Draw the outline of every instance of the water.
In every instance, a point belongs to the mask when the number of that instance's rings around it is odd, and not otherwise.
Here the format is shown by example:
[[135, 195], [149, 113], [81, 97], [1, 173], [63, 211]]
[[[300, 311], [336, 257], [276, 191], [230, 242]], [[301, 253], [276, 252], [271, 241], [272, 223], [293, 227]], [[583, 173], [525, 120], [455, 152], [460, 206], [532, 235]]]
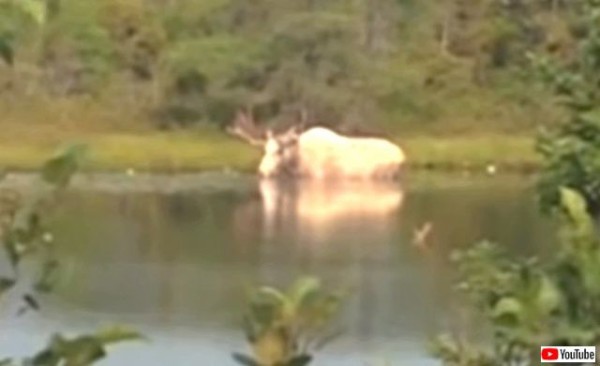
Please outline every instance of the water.
[[[246, 350], [239, 325], [247, 286], [260, 284], [283, 285], [304, 274], [320, 276], [330, 287], [352, 289], [340, 321], [345, 334], [319, 355], [317, 365], [361, 366], [386, 360], [395, 365], [434, 365], [425, 348], [428, 340], [442, 330], [474, 328], [452, 289], [453, 267], [447, 262], [450, 252], [488, 238], [501, 244], [514, 255], [543, 255], [552, 244], [553, 228], [537, 214], [529, 179], [521, 176], [469, 177], [454, 175], [413, 175], [401, 185], [350, 184], [330, 186], [257, 183], [253, 178], [222, 174], [169, 177], [144, 177], [102, 176], [79, 179], [52, 221], [62, 262], [62, 277], [54, 294], [42, 298], [42, 313], [2, 319], [5, 331], [0, 333], [0, 355], [26, 355], [42, 346], [53, 331], [69, 333], [90, 331], [114, 323], [130, 324], [145, 333], [152, 343], [126, 344], [115, 347], [102, 365], [234, 365], [229, 353]], [[432, 230], [421, 245], [414, 244], [415, 231], [429, 223]]]

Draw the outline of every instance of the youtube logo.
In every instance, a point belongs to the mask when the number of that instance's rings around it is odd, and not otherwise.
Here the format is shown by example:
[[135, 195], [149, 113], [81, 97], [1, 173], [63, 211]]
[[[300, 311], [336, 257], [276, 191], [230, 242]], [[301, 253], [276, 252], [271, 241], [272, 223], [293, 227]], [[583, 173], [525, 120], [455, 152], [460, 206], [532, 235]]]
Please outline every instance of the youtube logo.
[[550, 347], [542, 346], [540, 353], [542, 363], [592, 363], [596, 361], [596, 347], [582, 346], [558, 347]]
[[559, 359], [559, 352], [558, 348], [550, 347], [542, 347], [541, 352], [541, 361], [554, 361]]

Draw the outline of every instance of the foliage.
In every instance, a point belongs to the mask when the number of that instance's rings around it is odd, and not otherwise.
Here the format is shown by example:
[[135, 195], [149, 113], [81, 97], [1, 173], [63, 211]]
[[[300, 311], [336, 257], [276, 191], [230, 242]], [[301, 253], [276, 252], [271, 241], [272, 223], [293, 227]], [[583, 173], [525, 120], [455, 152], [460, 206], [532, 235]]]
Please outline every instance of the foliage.
[[[125, 328], [116, 327], [99, 331], [94, 334], [81, 336], [71, 339], [67, 339], [59, 334], [55, 334], [51, 339], [47, 347], [30, 358], [23, 361], [22, 366], [51, 366], [66, 365], [81, 366], [90, 365], [102, 359], [106, 356], [106, 346], [123, 341], [138, 340], [141, 338], [138, 333]], [[13, 365], [13, 363], [7, 363], [7, 365]]]
[[456, 256], [463, 279], [459, 288], [468, 294], [489, 324], [490, 334], [490, 345], [476, 345], [448, 336], [439, 337], [434, 348], [436, 355], [447, 365], [495, 365], [538, 364], [540, 345], [560, 345], [567, 346], [600, 344], [600, 238], [588, 213], [584, 199], [573, 190], [565, 188], [560, 190], [563, 222], [562, 242], [557, 254], [548, 264], [542, 264], [535, 260], [525, 260], [515, 261], [502, 255], [495, 246], [484, 243]]
[[[228, 123], [236, 109], [246, 106], [253, 107], [261, 122], [286, 125], [302, 114], [314, 122], [373, 130], [385, 124], [387, 128], [420, 129], [434, 127], [446, 130], [465, 128], [498, 131], [530, 128], [542, 120], [556, 118], [556, 111], [532, 99], [529, 79], [522, 73], [525, 51], [551, 48], [561, 55], [572, 46], [578, 0], [551, 7], [548, 1], [450, 0], [441, 5], [434, 1], [270, 0], [151, 1], [1, 0], [0, 8], [0, 102], [23, 99], [43, 110], [47, 97], [87, 104], [119, 114], [119, 121], [130, 120], [128, 113], [164, 129], [206, 122], [221, 124]], [[65, 115], [59, 108], [50, 119], [40, 110], [46, 124]], [[73, 123], [89, 128], [84, 119]], [[129, 128], [134, 122], [120, 122]]]
[[14, 61], [15, 47], [15, 41], [19, 32], [20, 28], [31, 28], [32, 25], [42, 25], [45, 20], [45, 10], [43, 1], [33, 0], [25, 0], [21, 1], [11, 0], [2, 0], [0, 4], [0, 58], [7, 64], [12, 65]]
[[253, 357], [235, 353], [234, 358], [238, 363], [248, 366], [301, 366], [308, 365], [313, 359], [312, 352], [325, 345], [335, 334], [326, 334], [326, 328], [339, 309], [341, 300], [339, 295], [326, 292], [322, 287], [320, 281], [314, 278], [304, 278], [299, 280], [285, 293], [270, 287], [263, 287], [255, 290], [251, 297], [247, 312], [244, 319], [244, 329], [247, 340], [252, 347]]
[[[53, 256], [53, 236], [49, 231], [44, 221], [52, 203], [67, 186], [71, 177], [79, 169], [84, 147], [79, 145], [74, 145], [53, 157], [46, 162], [40, 172], [40, 180], [34, 188], [33, 193], [23, 196], [19, 192], [6, 189], [0, 192], [0, 241], [5, 256], [12, 268], [12, 275], [0, 278], [0, 299], [5, 301], [7, 293], [17, 287], [22, 262], [29, 258], [35, 259], [34, 262], [39, 264], [38, 276], [33, 288], [22, 295], [23, 306], [19, 313], [29, 310], [40, 310], [40, 305], [36, 295], [51, 290], [56, 280], [59, 260]], [[66, 365], [81, 366], [89, 365], [103, 358], [106, 354], [105, 347], [111, 344], [128, 340], [141, 339], [137, 332], [121, 327], [113, 327], [91, 334], [70, 339], [58, 334], [54, 335], [46, 348], [33, 356], [20, 362], [5, 358], [0, 364], [5, 365], [42, 366]]]
[[593, 0], [587, 0], [585, 11], [585, 35], [579, 42], [577, 57], [566, 65], [557, 64], [556, 60], [540, 57], [534, 59], [539, 70], [547, 83], [552, 86], [554, 92], [566, 109], [569, 115], [559, 128], [544, 132], [539, 139], [538, 148], [545, 161], [545, 167], [539, 183], [540, 198], [544, 209], [556, 208], [560, 203], [560, 186], [566, 186], [581, 192], [587, 201], [591, 212], [598, 212], [600, 208], [600, 79], [598, 72], [600, 60], [600, 3]]

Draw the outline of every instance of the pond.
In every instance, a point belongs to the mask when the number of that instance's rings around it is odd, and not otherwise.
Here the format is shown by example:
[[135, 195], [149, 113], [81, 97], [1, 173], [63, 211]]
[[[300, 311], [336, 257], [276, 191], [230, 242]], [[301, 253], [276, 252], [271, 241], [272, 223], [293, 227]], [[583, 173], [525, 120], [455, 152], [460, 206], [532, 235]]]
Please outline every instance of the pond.
[[[316, 365], [370, 366], [386, 361], [394, 365], [437, 365], [427, 354], [427, 342], [440, 331], [474, 327], [452, 288], [455, 274], [448, 258], [452, 251], [486, 239], [499, 243], [515, 255], [543, 255], [553, 244], [553, 225], [538, 215], [530, 179], [523, 176], [469, 176], [458, 174], [413, 174], [399, 185], [350, 184], [320, 185], [257, 182], [254, 178], [229, 173], [150, 176], [102, 175], [79, 177], [53, 219], [54, 234], [62, 262], [60, 283], [54, 293], [41, 298], [42, 312], [3, 319], [4, 331], [0, 333], [0, 355], [26, 355], [41, 347], [52, 332], [86, 332], [111, 324], [128, 324], [140, 330], [150, 339], [149, 343], [124, 344], [113, 348], [102, 365], [235, 365], [230, 352], [246, 350], [239, 324], [248, 286], [263, 284], [282, 286], [305, 274], [319, 276], [329, 287], [351, 290], [340, 320], [344, 334], [318, 355]], [[415, 245], [415, 232], [429, 224], [431, 231], [420, 245]]]

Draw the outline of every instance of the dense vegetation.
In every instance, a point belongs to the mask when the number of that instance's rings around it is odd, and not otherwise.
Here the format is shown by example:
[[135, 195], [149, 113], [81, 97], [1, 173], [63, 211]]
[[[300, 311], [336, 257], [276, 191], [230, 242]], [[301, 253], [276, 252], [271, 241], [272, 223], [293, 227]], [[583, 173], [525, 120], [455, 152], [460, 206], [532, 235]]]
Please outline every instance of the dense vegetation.
[[463, 277], [459, 288], [469, 294], [475, 308], [486, 321], [486, 339], [482, 342], [473, 342], [454, 336], [441, 337], [436, 344], [435, 352], [445, 365], [454, 366], [538, 364], [539, 346], [548, 345], [567, 346], [600, 344], [600, 240], [597, 223], [594, 219], [600, 208], [600, 121], [598, 113], [599, 90], [598, 69], [600, 62], [600, 1], [587, 0], [583, 2], [582, 36], [569, 60], [534, 55], [535, 65], [566, 109], [569, 117], [560, 122], [560, 127], [540, 135], [538, 147], [544, 158], [544, 166], [538, 186], [542, 209], [559, 216], [561, 220], [560, 247], [547, 263], [541, 263], [537, 258], [513, 260], [508, 258], [495, 246], [486, 242], [456, 256]]
[[[384, 128], [392, 131], [479, 132], [528, 132], [538, 124], [555, 121], [560, 115], [532, 84], [526, 51], [548, 51], [563, 59], [568, 58], [577, 38], [581, 37], [581, 1], [535, 0], [418, 1], [414, 0], [340, 0], [328, 1], [306, 0], [173, 0], [151, 1], [2, 0], [0, 6], [0, 107], [6, 112], [2, 123], [70, 124], [85, 130], [112, 128], [168, 128], [203, 123], [227, 124], [237, 107], [251, 106], [260, 120], [276, 123], [306, 118], [314, 122], [342, 124], [350, 129]], [[27, 3], [25, 11], [15, 3]]]
[[578, 47], [571, 60], [559, 60], [541, 56], [534, 58], [538, 70], [568, 112], [568, 117], [561, 122], [558, 128], [547, 131], [539, 137], [538, 151], [544, 156], [545, 165], [539, 185], [542, 208], [549, 209], [559, 206], [560, 198], [559, 190], [562, 185], [576, 190], [582, 194], [588, 203], [589, 212], [597, 215], [600, 211], [600, 80], [598, 74], [600, 63], [600, 2], [589, 0], [585, 3], [585, 12], [582, 23], [585, 30], [582, 37], [578, 42]]
[[459, 288], [467, 293], [473, 302], [473, 308], [488, 322], [480, 328], [486, 336], [484, 342], [473, 342], [455, 335], [440, 337], [436, 344], [435, 352], [446, 366], [484, 366], [531, 365], [538, 363], [540, 346], [547, 345], [563, 346], [600, 345], [600, 243], [597, 230], [587, 211], [585, 200], [575, 191], [561, 189], [562, 224], [561, 247], [548, 263], [541, 263], [535, 258], [514, 260], [503, 255], [497, 246], [484, 243], [456, 256], [463, 277]]

